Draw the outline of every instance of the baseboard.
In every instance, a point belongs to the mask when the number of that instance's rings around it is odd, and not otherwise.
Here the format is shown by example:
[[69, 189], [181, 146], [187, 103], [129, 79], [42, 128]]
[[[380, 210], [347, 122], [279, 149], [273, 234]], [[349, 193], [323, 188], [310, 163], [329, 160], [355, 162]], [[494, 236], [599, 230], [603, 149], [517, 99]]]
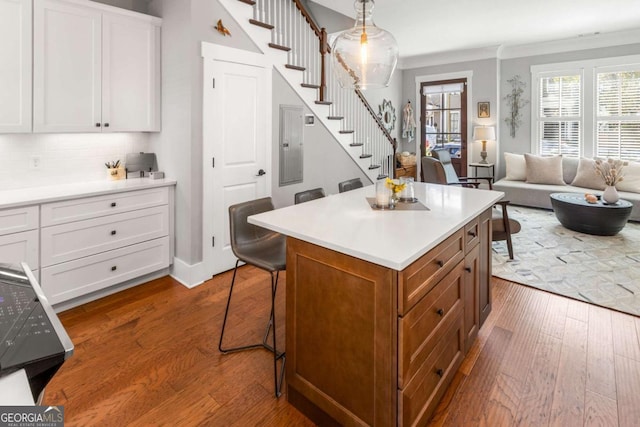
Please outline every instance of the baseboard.
[[173, 265], [170, 272], [170, 276], [179, 282], [184, 286], [190, 289], [202, 284], [209, 277], [205, 277], [204, 266], [202, 262], [194, 264], [188, 264], [176, 257], [174, 257]]

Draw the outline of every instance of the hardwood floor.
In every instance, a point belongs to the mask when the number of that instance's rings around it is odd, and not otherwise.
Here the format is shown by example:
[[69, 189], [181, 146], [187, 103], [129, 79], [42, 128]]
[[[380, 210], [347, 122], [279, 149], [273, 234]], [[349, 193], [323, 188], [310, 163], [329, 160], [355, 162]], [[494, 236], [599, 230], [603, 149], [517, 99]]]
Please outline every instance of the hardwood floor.
[[[263, 350], [223, 355], [216, 349], [231, 275], [229, 271], [190, 291], [168, 276], [62, 313], [60, 317], [75, 345], [75, 353], [48, 386], [43, 404], [65, 406], [66, 426], [231, 426], [307, 426], [314, 425], [282, 398], [274, 399], [271, 354]], [[433, 418], [432, 426], [574, 426], [638, 426], [640, 419], [640, 319], [493, 278], [494, 301], [493, 310]], [[230, 345], [260, 341], [268, 316], [269, 279], [267, 274], [252, 267], [242, 267], [239, 272], [225, 340]], [[284, 326], [284, 275], [278, 295], [278, 324]], [[284, 328], [278, 328], [278, 338], [283, 344]]]

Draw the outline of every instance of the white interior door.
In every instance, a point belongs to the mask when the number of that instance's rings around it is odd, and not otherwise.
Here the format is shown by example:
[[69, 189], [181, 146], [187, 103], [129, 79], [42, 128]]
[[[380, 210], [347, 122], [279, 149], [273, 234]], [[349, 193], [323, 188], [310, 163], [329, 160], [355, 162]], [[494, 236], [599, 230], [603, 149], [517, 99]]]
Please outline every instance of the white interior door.
[[228, 207], [234, 204], [267, 196], [271, 194], [271, 107], [271, 65], [266, 63], [262, 55], [225, 47], [203, 44], [204, 68], [203, 133], [204, 173], [203, 229], [205, 233], [203, 253], [204, 268], [207, 273], [213, 275], [234, 267], [236, 259], [231, 250], [230, 241]]

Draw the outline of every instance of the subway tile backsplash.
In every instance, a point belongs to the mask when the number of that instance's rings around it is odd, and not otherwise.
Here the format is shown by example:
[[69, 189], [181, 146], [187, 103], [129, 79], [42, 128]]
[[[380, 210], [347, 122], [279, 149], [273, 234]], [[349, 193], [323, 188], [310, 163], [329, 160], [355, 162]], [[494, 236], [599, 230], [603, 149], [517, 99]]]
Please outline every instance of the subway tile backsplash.
[[51, 185], [108, 179], [104, 162], [120, 160], [124, 163], [126, 154], [133, 152], [152, 152], [148, 133], [106, 133], [104, 134], [0, 134], [0, 190], [18, 189], [44, 185]]

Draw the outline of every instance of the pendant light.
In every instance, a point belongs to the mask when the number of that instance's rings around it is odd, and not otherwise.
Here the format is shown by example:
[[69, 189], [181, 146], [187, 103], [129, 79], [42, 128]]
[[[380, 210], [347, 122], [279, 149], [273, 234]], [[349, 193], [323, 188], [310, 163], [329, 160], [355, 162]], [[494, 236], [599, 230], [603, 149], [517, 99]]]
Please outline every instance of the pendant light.
[[396, 41], [392, 34], [378, 27], [373, 23], [372, 16], [374, 5], [374, 0], [356, 0], [354, 6], [356, 13], [356, 21], [353, 28], [342, 32], [333, 42], [331, 60], [333, 69], [342, 88], [357, 89], [361, 90], [387, 87], [397, 64], [398, 48]]

